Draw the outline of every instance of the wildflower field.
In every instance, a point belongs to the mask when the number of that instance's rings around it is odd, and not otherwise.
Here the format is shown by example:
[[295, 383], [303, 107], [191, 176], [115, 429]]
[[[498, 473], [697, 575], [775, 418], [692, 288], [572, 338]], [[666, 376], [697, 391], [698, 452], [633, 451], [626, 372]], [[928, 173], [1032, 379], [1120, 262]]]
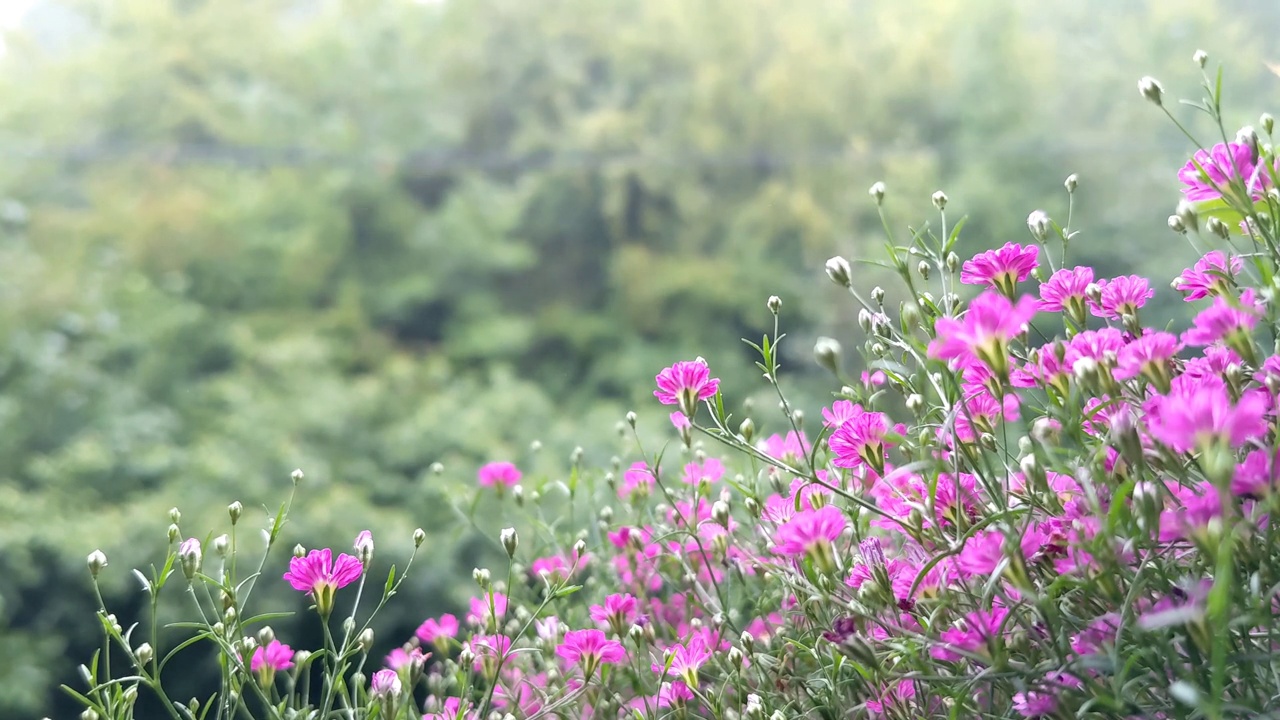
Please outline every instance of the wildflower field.
[[[143, 623], [123, 627], [106, 603], [98, 610], [103, 647], [80, 667], [81, 683], [65, 688], [83, 705], [82, 720], [128, 720], [144, 704], [173, 719], [553, 718], [1280, 718], [1280, 550], [1269, 517], [1280, 509], [1280, 311], [1280, 171], [1270, 114], [1239, 130], [1223, 123], [1222, 74], [1196, 53], [1204, 85], [1182, 106], [1152, 77], [1138, 82], [1139, 95], [1178, 127], [1213, 127], [1182, 168], [1169, 167], [1184, 189], [1168, 222], [1170, 242], [1188, 243], [1200, 258], [1175, 277], [1107, 276], [1073, 258], [1075, 194], [1087, 178], [1069, 175], [1053, 210], [1027, 209], [1024, 240], [964, 258], [955, 251], [965, 228], [942, 191], [933, 194], [934, 217], [903, 222], [884, 209], [893, 189], [876, 182], [867, 198], [883, 219], [883, 250], [876, 256], [826, 261], [831, 290], [855, 305], [863, 371], [847, 377], [846, 349], [830, 337], [817, 340], [813, 358], [831, 374], [831, 401], [805, 408], [792, 401], [779, 349], [789, 343], [787, 297], [761, 297], [756, 311], [773, 330], [748, 339], [770, 406], [736, 399], [756, 390], [721, 383], [713, 361], [675, 358], [653, 378], [652, 400], [621, 417], [626, 453], [595, 467], [577, 450], [563, 478], [530, 474], [506, 457], [491, 458], [454, 510], [486, 535], [505, 562], [473, 570], [468, 612], [424, 617], [412, 637], [377, 637], [372, 625], [433, 545], [418, 529], [407, 557], [388, 557], [376, 525], [342, 548], [281, 547], [292, 508], [308, 502], [309, 477], [296, 470], [287, 500], [267, 515], [233, 501], [220, 527], [192, 527], [182, 519], [180, 496], [154, 566], [134, 571], [150, 605]], [[284, 584], [307, 597], [309, 623], [321, 629], [322, 643], [306, 646], [271, 629], [282, 609], [259, 602], [262, 586]], [[1156, 286], [1170, 284], [1195, 311], [1186, 327], [1153, 326], [1143, 316]], [[166, 693], [168, 674], [197, 662], [218, 680], [216, 693], [189, 700]], [[93, 580], [131, 571], [97, 550], [87, 557]], [[867, 287], [859, 280], [874, 265], [899, 280], [897, 288]]]

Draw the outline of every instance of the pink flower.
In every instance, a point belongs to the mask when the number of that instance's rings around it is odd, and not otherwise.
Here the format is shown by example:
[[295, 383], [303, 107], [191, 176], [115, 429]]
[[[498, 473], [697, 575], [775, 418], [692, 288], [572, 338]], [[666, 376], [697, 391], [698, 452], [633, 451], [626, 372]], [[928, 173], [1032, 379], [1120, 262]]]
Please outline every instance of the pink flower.
[[420, 625], [415, 634], [422, 642], [438, 646], [457, 636], [459, 625], [456, 617], [451, 614], [444, 614], [438, 620], [429, 618]]
[[654, 476], [645, 462], [635, 462], [624, 472], [622, 482], [618, 489], [618, 497], [627, 499], [635, 495], [642, 499], [648, 497], [654, 484]]
[[609, 627], [620, 634], [638, 615], [636, 598], [627, 592], [622, 594], [613, 594], [606, 597], [603, 605], [594, 605], [589, 608], [590, 617], [599, 624]]
[[376, 698], [398, 697], [402, 689], [402, 684], [398, 674], [395, 670], [383, 669], [374, 673], [370, 681], [370, 696]]
[[1087, 303], [1086, 292], [1089, 285], [1094, 282], [1094, 272], [1091, 267], [1078, 266], [1073, 268], [1059, 270], [1040, 286], [1040, 301], [1038, 310], [1048, 312], [1068, 312], [1074, 320], [1082, 321]]
[[390, 670], [397, 671], [412, 665], [415, 661], [424, 664], [431, 657], [431, 653], [424, 653], [420, 648], [414, 647], [407, 651], [402, 647], [396, 647], [385, 657], [385, 663]]
[[971, 612], [964, 617], [961, 625], [944, 631], [940, 637], [941, 643], [930, 650], [932, 656], [940, 660], [949, 661], [959, 660], [961, 656], [955, 651], [974, 653], [987, 649], [990, 642], [999, 636], [1008, 612], [1002, 607], [996, 606], [990, 612], [980, 611]]
[[987, 285], [1009, 297], [1013, 297], [1017, 283], [1026, 280], [1038, 265], [1038, 247], [1007, 243], [1002, 248], [991, 250], [980, 254], [962, 264], [961, 283], [979, 285]]
[[1023, 296], [1015, 304], [999, 293], [985, 292], [973, 300], [963, 318], [941, 317], [935, 323], [936, 338], [928, 347], [928, 356], [940, 359], [957, 359], [971, 356], [984, 363], [998, 378], [1008, 377], [1008, 342], [1023, 332], [1036, 313], [1036, 302], [1031, 296]]
[[1185, 270], [1177, 280], [1177, 290], [1185, 294], [1185, 300], [1189, 302], [1203, 298], [1209, 295], [1221, 295], [1226, 291], [1230, 283], [1243, 267], [1241, 259], [1237, 257], [1228, 258], [1222, 251], [1216, 250], [1208, 253], [1196, 262], [1193, 267]]
[[584, 669], [584, 674], [589, 677], [600, 663], [615, 664], [625, 660], [626, 652], [622, 645], [616, 641], [608, 640], [603, 631], [596, 629], [571, 630], [566, 633], [563, 641], [556, 649], [558, 655], [568, 661], [580, 664]]
[[1000, 532], [983, 530], [973, 534], [965, 544], [957, 559], [956, 566], [967, 576], [989, 576], [1005, 558], [1003, 550], [1004, 537]]
[[479, 713], [471, 712], [468, 714], [471, 709], [471, 704], [469, 701], [464, 708], [459, 697], [449, 697], [443, 701], [440, 713], [436, 713], [428, 712], [422, 716], [422, 720], [462, 720], [463, 718], [472, 717]]
[[1126, 380], [1143, 375], [1163, 390], [1167, 390], [1170, 380], [1170, 363], [1182, 347], [1177, 337], [1169, 333], [1153, 331], [1149, 331], [1143, 336], [1121, 348], [1117, 355], [1117, 361], [1113, 371], [1113, 377], [1118, 380]]
[[796, 513], [775, 531], [773, 552], [778, 555], [797, 556], [816, 553], [820, 556], [829, 555], [831, 543], [835, 541], [846, 528], [847, 522], [843, 512], [835, 505], [827, 505], [815, 510], [805, 510]]
[[1232, 447], [1238, 447], [1249, 440], [1264, 436], [1268, 430], [1265, 418], [1267, 402], [1255, 392], [1247, 392], [1234, 404], [1224, 382], [1219, 379], [1211, 380], [1207, 378], [1198, 382], [1176, 382], [1168, 395], [1155, 398], [1148, 421], [1151, 434], [1162, 443], [1177, 452], [1190, 452], [1217, 443], [1224, 443]]
[[478, 482], [483, 487], [508, 487], [516, 485], [521, 481], [522, 473], [513, 463], [502, 461], [488, 463], [478, 470]]
[[1097, 284], [1102, 292], [1097, 303], [1091, 303], [1093, 312], [1098, 317], [1119, 319], [1126, 315], [1136, 316], [1139, 309], [1154, 296], [1154, 290], [1150, 288], [1146, 279], [1136, 275], [1128, 275], [1106, 280], [1100, 280]]
[[839, 400], [834, 402], [831, 408], [822, 408], [823, 419], [823, 426], [837, 429], [847, 421], [863, 413], [861, 405], [855, 404], [848, 400]]
[[890, 430], [885, 414], [876, 412], [865, 412], [843, 422], [830, 437], [829, 445], [834, 455], [832, 463], [838, 467], [851, 468], [867, 465], [879, 475], [884, 472], [886, 456], [886, 446], [892, 445], [885, 439]]
[[351, 555], [341, 554], [334, 562], [331, 551], [327, 549], [309, 551], [308, 556], [301, 558], [295, 557], [290, 560], [290, 569], [283, 576], [294, 589], [311, 595], [321, 616], [327, 617], [332, 608], [334, 595], [337, 590], [359, 579], [364, 569], [360, 561]]
[[696, 636], [685, 645], [675, 645], [667, 649], [666, 656], [663, 663], [654, 663], [651, 670], [663, 676], [673, 675], [690, 688], [698, 686], [698, 674], [700, 669], [711, 657], [711, 650], [704, 639], [700, 636]]
[[468, 622], [486, 625], [492, 622], [499, 622], [506, 614], [508, 603], [507, 595], [497, 592], [490, 592], [481, 597], [473, 597], [470, 601], [470, 612], [467, 617]]
[[467, 644], [475, 658], [473, 669], [478, 672], [482, 672], [490, 678], [496, 670], [499, 663], [510, 654], [512, 642], [510, 638], [504, 635], [474, 635]]
[[273, 639], [268, 645], [256, 648], [251, 659], [250, 670], [256, 673], [265, 668], [274, 671], [289, 669], [293, 667], [292, 659], [295, 652], [287, 645]]
[[687, 429], [692, 427], [692, 424], [688, 417], [683, 412], [677, 411], [669, 414], [669, 419], [672, 424], [678, 431]]
[[1271, 181], [1263, 166], [1255, 164], [1251, 148], [1243, 143], [1219, 143], [1208, 151], [1201, 149], [1194, 154], [1192, 159], [1179, 171], [1178, 176], [1185, 186], [1183, 190], [1189, 201], [1198, 202], [1217, 199], [1227, 190], [1232, 180], [1241, 181], [1252, 199], [1258, 199]]
[[276, 640], [272, 640], [268, 645], [256, 648], [250, 660], [250, 670], [257, 676], [260, 686], [266, 688], [273, 684], [275, 672], [292, 668], [294, 652], [290, 647]]
[[681, 361], [661, 371], [655, 378], [658, 387], [654, 394], [662, 404], [677, 405], [687, 417], [692, 417], [696, 412], [698, 402], [714, 397], [718, 390], [719, 380], [711, 378], [707, 364], [700, 359], [693, 361]]
[[1280, 458], [1263, 450], [1255, 450], [1247, 455], [1243, 463], [1238, 465], [1230, 485], [1232, 493], [1239, 496], [1258, 498], [1268, 495], [1280, 480]]
[[1205, 346], [1221, 340], [1229, 340], [1238, 334], [1246, 334], [1256, 326], [1263, 309], [1252, 288], [1245, 288], [1237, 302], [1232, 298], [1221, 296], [1215, 297], [1211, 306], [1197, 315], [1191, 328], [1184, 333], [1182, 338], [1185, 343], [1192, 346]]
[[697, 485], [705, 480], [708, 484], [717, 482], [724, 476], [725, 468], [721, 461], [715, 458], [708, 458], [702, 462], [693, 462], [685, 465], [682, 480], [685, 484]]

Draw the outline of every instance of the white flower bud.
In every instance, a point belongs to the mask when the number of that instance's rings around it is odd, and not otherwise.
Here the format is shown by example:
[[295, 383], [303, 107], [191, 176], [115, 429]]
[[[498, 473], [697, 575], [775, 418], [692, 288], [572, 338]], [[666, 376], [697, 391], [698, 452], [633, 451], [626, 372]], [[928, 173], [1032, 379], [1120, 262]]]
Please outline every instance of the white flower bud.
[[881, 204], [885, 196], [886, 190], [886, 185], [882, 182], [875, 182], [869, 189], [868, 194], [874, 198], [877, 204]]
[[1042, 210], [1035, 210], [1027, 217], [1027, 226], [1033, 236], [1039, 241], [1044, 241], [1048, 236], [1051, 225], [1051, 220], [1047, 213]]
[[1187, 232], [1187, 227], [1181, 218], [1177, 214], [1169, 216], [1167, 222], [1169, 229], [1178, 234], [1183, 234]]
[[1203, 69], [1205, 66], [1209, 57], [1207, 52], [1203, 50], [1197, 50], [1193, 55], [1193, 61], [1199, 68]]
[[840, 361], [842, 349], [838, 341], [829, 337], [821, 336], [816, 340], [813, 351], [815, 359], [820, 366], [838, 376], [840, 372]]
[[1149, 76], [1145, 76], [1139, 80], [1138, 87], [1141, 95], [1150, 102], [1158, 106], [1162, 106], [1162, 99], [1163, 89], [1160, 83], [1155, 79]]
[[949, 198], [944, 192], [939, 190], [933, 193], [932, 198], [933, 203], [938, 210], [944, 210]]
[[500, 541], [509, 558], [514, 558], [519, 542], [517, 533], [515, 528], [510, 527], [503, 529], [500, 533]]
[[1068, 176], [1064, 182], [1064, 186], [1069, 193], [1074, 193], [1078, 186], [1078, 175], [1074, 173]]
[[300, 469], [295, 469], [291, 474], [292, 481], [295, 485], [301, 482], [304, 478], [304, 472]]
[[772, 315], [777, 315], [780, 311], [782, 304], [781, 298], [775, 295], [771, 295], [766, 302], [766, 306]]
[[236, 524], [242, 515], [243, 510], [243, 506], [238, 500], [228, 505], [228, 513], [233, 526]]
[[421, 547], [426, 538], [426, 533], [421, 527], [414, 530], [412, 537], [415, 549]]
[[87, 565], [92, 577], [96, 579], [102, 569], [108, 565], [107, 558], [105, 554], [100, 550], [95, 550], [87, 556]]
[[838, 285], [847, 288], [851, 286], [851, 282], [852, 270], [849, 262], [844, 258], [840, 256], [836, 256], [829, 259], [825, 265], [825, 270], [831, 280]]

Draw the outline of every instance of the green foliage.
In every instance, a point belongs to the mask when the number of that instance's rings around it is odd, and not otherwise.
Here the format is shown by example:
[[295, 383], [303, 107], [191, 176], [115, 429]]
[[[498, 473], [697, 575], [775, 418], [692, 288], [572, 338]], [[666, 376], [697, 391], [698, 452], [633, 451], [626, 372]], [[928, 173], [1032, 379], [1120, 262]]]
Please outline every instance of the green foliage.
[[[807, 345], [823, 327], [853, 327], [814, 271], [829, 254], [870, 255], [877, 219], [863, 188], [883, 178], [893, 201], [921, 206], [941, 186], [984, 246], [1023, 236], [1007, 222], [1037, 207], [1065, 214], [1059, 183], [1068, 172], [1081, 172], [1079, 262], [1164, 276], [1191, 254], [1171, 236], [1130, 237], [1128, 229], [1160, 220], [1171, 181], [1163, 173], [1188, 149], [1176, 135], [1136, 139], [1128, 133], [1143, 105], [1113, 100], [1154, 65], [1169, 83], [1194, 75], [1188, 59], [1197, 42], [1239, 68], [1237, 82], [1260, 92], [1264, 43], [1251, 30], [1277, 11], [1263, 2], [1149, 2], [1118, 9], [1103, 0], [1029, 8], [1019, 3], [730, 0], [380, 2], [213, 0], [49, 1], [38, 3], [0, 61], [0, 193], [5, 199], [0, 250], [0, 656], [27, 659], [0, 667], [0, 716], [36, 717], [48, 701], [45, 691], [89, 595], [79, 569], [91, 537], [127, 567], [141, 563], [138, 538], [163, 532], [167, 506], [214, 516], [229, 496], [258, 508], [301, 466], [324, 493], [295, 516], [290, 541], [335, 542], [368, 525], [387, 538], [422, 524], [448, 549], [467, 529], [452, 526], [447, 501], [484, 458], [535, 461], [519, 450], [537, 438], [559, 459], [573, 446], [606, 447], [614, 421], [649, 393], [648, 378], [673, 359], [707, 352], [728, 383], [756, 374], [741, 339], [765, 332], [764, 296], [781, 295], [796, 335], [779, 362], [801, 372], [801, 396], [819, 392]], [[471, 551], [431, 553], [432, 575], [451, 580], [471, 568]], [[447, 579], [421, 591], [425, 609], [452, 602]], [[882, 277], [859, 265], [860, 288]], [[560, 463], [542, 459], [535, 465], [552, 478]], [[1163, 313], [1182, 312], [1166, 294]]]

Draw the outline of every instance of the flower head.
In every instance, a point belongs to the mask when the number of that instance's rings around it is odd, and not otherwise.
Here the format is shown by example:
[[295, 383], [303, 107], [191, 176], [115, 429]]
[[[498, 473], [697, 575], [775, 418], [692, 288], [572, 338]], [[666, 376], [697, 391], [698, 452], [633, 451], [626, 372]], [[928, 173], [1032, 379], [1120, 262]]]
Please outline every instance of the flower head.
[[588, 678], [601, 663], [614, 664], [621, 662], [626, 658], [626, 651], [619, 642], [607, 639], [603, 631], [596, 629], [585, 629], [568, 631], [556, 651], [558, 655], [568, 661], [581, 664], [585, 674]]
[[778, 555], [793, 556], [809, 555], [829, 568], [834, 564], [831, 545], [846, 528], [847, 521], [843, 512], [835, 505], [826, 505], [816, 510], [804, 510], [796, 513], [775, 531], [773, 552]]
[[1198, 202], [1217, 199], [1230, 191], [1229, 186], [1233, 180], [1242, 183], [1252, 199], [1258, 199], [1271, 181], [1263, 168], [1254, 161], [1252, 149], [1245, 143], [1218, 143], [1210, 150], [1198, 150], [1187, 164], [1179, 171], [1178, 176], [1184, 185], [1183, 191], [1189, 201]]
[[882, 412], [863, 412], [843, 422], [835, 431], [829, 439], [830, 448], [835, 456], [832, 461], [837, 467], [854, 468], [865, 465], [871, 468], [878, 475], [884, 473], [885, 463], [885, 447], [891, 444], [886, 437], [890, 430], [887, 418]]
[[1087, 290], [1090, 284], [1094, 282], [1094, 272], [1091, 267], [1079, 266], [1069, 269], [1062, 269], [1057, 271], [1045, 282], [1040, 287], [1040, 297], [1039, 310], [1047, 312], [1067, 312], [1076, 323], [1083, 323], [1087, 306]]
[[700, 359], [693, 361], [680, 361], [661, 371], [655, 378], [658, 389], [653, 393], [662, 404], [678, 406], [688, 418], [696, 414], [698, 402], [715, 396], [720, 380], [711, 378], [709, 368], [705, 362]]
[[268, 645], [256, 647], [250, 661], [250, 671], [256, 674], [261, 687], [267, 687], [272, 684], [275, 672], [292, 668], [294, 652], [289, 646], [273, 639]]
[[1242, 292], [1238, 302], [1232, 298], [1221, 296], [1215, 297], [1211, 306], [1198, 314], [1195, 319], [1192, 328], [1183, 333], [1183, 340], [1186, 344], [1194, 346], [1205, 346], [1224, 339], [1229, 343], [1241, 335], [1245, 335], [1255, 327], [1262, 313], [1262, 307], [1251, 287]]
[[304, 558], [295, 557], [291, 559], [289, 571], [282, 576], [296, 590], [310, 594], [316, 604], [316, 609], [322, 617], [327, 617], [332, 610], [334, 594], [337, 590], [359, 579], [364, 569], [359, 559], [343, 553], [334, 561], [330, 549], [311, 550]]
[[1203, 298], [1209, 295], [1222, 295], [1227, 289], [1231, 281], [1243, 269], [1243, 263], [1239, 257], [1228, 258], [1222, 251], [1215, 250], [1206, 254], [1191, 267], [1184, 271], [1176, 282], [1176, 289], [1185, 295], [1185, 300], [1189, 302]]
[[1168, 395], [1156, 398], [1150, 409], [1153, 410], [1149, 423], [1151, 434], [1162, 443], [1177, 452], [1189, 452], [1220, 443], [1237, 448], [1247, 441], [1265, 435], [1267, 431], [1266, 415], [1267, 401], [1252, 391], [1241, 396], [1238, 402], [1233, 402], [1229, 390], [1222, 380], [1206, 378], [1197, 382], [1177, 382]]
[[987, 285], [1009, 297], [1014, 295], [1017, 283], [1026, 280], [1038, 265], [1038, 246], [1026, 246], [1007, 242], [1002, 248], [991, 250], [980, 254], [963, 264], [961, 271], [961, 282], [966, 284]]
[[478, 472], [478, 482], [483, 487], [496, 487], [500, 488], [513, 486], [518, 484], [522, 477], [521, 471], [512, 463], [504, 461], [496, 461], [483, 465]]
[[422, 642], [437, 646], [441, 645], [456, 637], [459, 630], [459, 624], [457, 618], [451, 614], [444, 614], [438, 619], [429, 618], [420, 625], [415, 634]]
[[975, 358], [984, 364], [1000, 379], [1007, 378], [1009, 362], [1009, 341], [1022, 333], [1036, 313], [1037, 301], [1029, 296], [1022, 296], [1016, 304], [1001, 294], [987, 291], [973, 300], [963, 318], [941, 317], [935, 323], [936, 339], [928, 346], [928, 356], [941, 359]]
[[1097, 283], [1100, 290], [1100, 296], [1097, 303], [1092, 304], [1093, 313], [1099, 317], [1119, 319], [1126, 315], [1134, 316], [1141, 307], [1155, 295], [1145, 278], [1135, 275], [1117, 277], [1109, 280], [1102, 280]]
[[710, 648], [703, 637], [699, 635], [692, 638], [686, 645], [675, 645], [667, 649], [665, 662], [652, 664], [653, 671], [662, 675], [673, 675], [690, 688], [698, 687], [698, 674], [701, 666], [710, 660], [712, 652]]

